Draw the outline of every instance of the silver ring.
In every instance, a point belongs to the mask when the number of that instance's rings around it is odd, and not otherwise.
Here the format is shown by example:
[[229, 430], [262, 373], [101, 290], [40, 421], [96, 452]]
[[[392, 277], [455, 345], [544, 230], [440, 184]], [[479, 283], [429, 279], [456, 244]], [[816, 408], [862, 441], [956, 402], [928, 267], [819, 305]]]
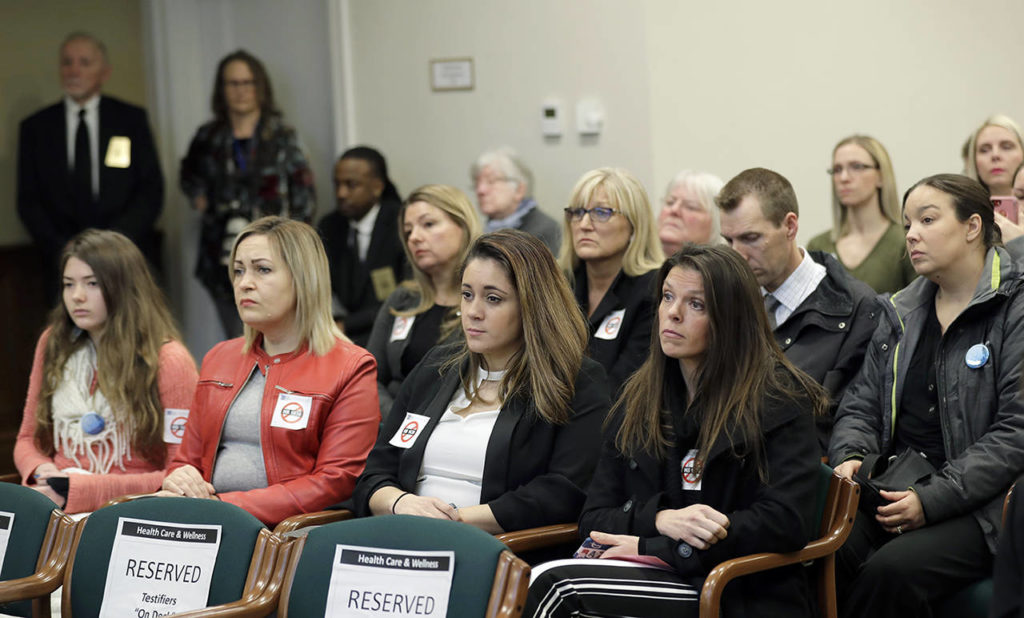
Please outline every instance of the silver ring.
[[898, 535], [902, 535], [903, 534], [902, 525], [897, 525], [896, 530], [896, 531]]

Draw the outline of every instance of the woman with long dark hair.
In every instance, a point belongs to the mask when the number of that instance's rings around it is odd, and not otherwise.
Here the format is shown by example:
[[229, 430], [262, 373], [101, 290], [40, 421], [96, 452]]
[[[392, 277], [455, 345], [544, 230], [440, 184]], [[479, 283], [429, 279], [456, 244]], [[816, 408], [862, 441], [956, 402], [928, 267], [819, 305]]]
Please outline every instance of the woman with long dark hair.
[[231, 280], [224, 275], [236, 235], [250, 222], [263, 216], [274, 215], [310, 222], [315, 210], [313, 176], [294, 129], [283, 122], [281, 113], [276, 105], [269, 76], [261, 61], [247, 51], [239, 50], [224, 57], [218, 64], [211, 101], [214, 119], [199, 128], [180, 167], [180, 187], [203, 217], [196, 275], [211, 294], [228, 338], [242, 335], [242, 326], [235, 308]]
[[[827, 398], [822, 388], [788, 362], [772, 337], [757, 282], [745, 261], [728, 247], [687, 244], [657, 271], [657, 316], [647, 360], [627, 382], [606, 426], [605, 445], [579, 522], [581, 534], [606, 547], [600, 558], [558, 561], [536, 568], [524, 616], [696, 616], [700, 581], [717, 563], [741, 555], [759, 552], [787, 552], [802, 548], [809, 538], [820, 461], [813, 416], [826, 410]], [[723, 602], [725, 616], [811, 616], [811, 603], [800, 564], [739, 579], [726, 589]], [[618, 559], [636, 557], [662, 565], [661, 570]]]
[[24, 483], [44, 493], [67, 512], [88, 512], [119, 495], [152, 491], [160, 486], [166, 464], [174, 457], [198, 378], [194, 361], [181, 342], [177, 327], [139, 249], [126, 237], [114, 231], [86, 230], [69, 241], [61, 257], [62, 301], [54, 310], [36, 348], [23, 417], [14, 452], [15, 463]]

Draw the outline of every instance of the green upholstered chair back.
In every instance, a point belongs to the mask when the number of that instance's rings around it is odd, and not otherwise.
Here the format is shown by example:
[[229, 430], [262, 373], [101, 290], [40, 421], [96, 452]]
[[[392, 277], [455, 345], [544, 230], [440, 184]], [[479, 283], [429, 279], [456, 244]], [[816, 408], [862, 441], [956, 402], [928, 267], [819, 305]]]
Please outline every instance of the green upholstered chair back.
[[291, 582], [288, 603], [288, 616], [324, 616], [336, 545], [343, 544], [373, 548], [414, 550], [423, 551], [452, 550], [455, 556], [454, 574], [447, 612], [448, 616], [482, 616], [487, 608], [499, 556], [507, 547], [492, 536], [474, 527], [459, 522], [404, 515], [388, 515], [332, 523], [312, 530], [308, 536]]
[[257, 537], [264, 525], [249, 513], [233, 505], [215, 500], [152, 497], [139, 499], [100, 509], [89, 516], [85, 522], [73, 562], [65, 578], [65, 586], [70, 586], [72, 616], [96, 616], [101, 606], [110, 556], [119, 518], [126, 517], [171, 523], [222, 525], [222, 535], [212, 577], [208, 605], [216, 605], [236, 600], [241, 597]]
[[[38, 557], [50, 518], [51, 513], [58, 508], [50, 499], [34, 489], [11, 483], [0, 483], [0, 511], [16, 513], [9, 538], [7, 549], [0, 572], [0, 580], [6, 581], [32, 575], [35, 571]], [[19, 616], [31, 616], [31, 601], [22, 601], [0, 605], [0, 613]]]

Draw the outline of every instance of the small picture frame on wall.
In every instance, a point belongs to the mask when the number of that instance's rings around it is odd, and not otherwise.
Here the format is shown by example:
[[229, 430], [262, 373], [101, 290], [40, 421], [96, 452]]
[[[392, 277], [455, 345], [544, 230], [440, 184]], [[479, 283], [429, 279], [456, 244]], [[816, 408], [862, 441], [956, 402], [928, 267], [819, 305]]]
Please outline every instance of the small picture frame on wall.
[[430, 69], [431, 87], [433, 91], [465, 91], [474, 89], [474, 71], [472, 58], [447, 58], [430, 60]]

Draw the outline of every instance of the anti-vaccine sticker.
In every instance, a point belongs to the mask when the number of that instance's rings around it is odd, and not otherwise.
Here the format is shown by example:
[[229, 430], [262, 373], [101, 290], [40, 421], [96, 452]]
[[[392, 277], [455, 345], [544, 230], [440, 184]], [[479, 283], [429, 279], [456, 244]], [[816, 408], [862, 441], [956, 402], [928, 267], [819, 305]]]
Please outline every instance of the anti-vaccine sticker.
[[621, 327], [625, 312], [625, 308], [609, 313], [600, 325], [594, 335], [597, 339], [612, 340], [617, 338]]
[[682, 459], [681, 468], [682, 490], [701, 490], [702, 478], [699, 460], [697, 459], [698, 451], [695, 449], [690, 449]]
[[399, 341], [407, 338], [415, 320], [415, 316], [396, 316], [393, 325], [390, 338], [390, 341]]
[[181, 444], [184, 434], [189, 415], [189, 409], [173, 409], [169, 408], [164, 410], [164, 432], [163, 439], [165, 443], [176, 444]]
[[398, 429], [389, 442], [393, 446], [400, 448], [407, 449], [413, 446], [430, 420], [430, 417], [409, 412], [407, 412], [405, 417]]
[[121, 517], [118, 521], [116, 534], [113, 543], [100, 612], [100, 618], [127, 616], [153, 618], [206, 607], [221, 536], [221, 525], [176, 524]]
[[391, 618], [438, 618], [446, 616], [454, 568], [454, 551], [410, 551], [337, 545], [333, 565], [324, 618], [386, 617]]
[[312, 397], [284, 393], [280, 393], [273, 414], [271, 426], [280, 428], [296, 430], [303, 429], [307, 427], [312, 406]]

